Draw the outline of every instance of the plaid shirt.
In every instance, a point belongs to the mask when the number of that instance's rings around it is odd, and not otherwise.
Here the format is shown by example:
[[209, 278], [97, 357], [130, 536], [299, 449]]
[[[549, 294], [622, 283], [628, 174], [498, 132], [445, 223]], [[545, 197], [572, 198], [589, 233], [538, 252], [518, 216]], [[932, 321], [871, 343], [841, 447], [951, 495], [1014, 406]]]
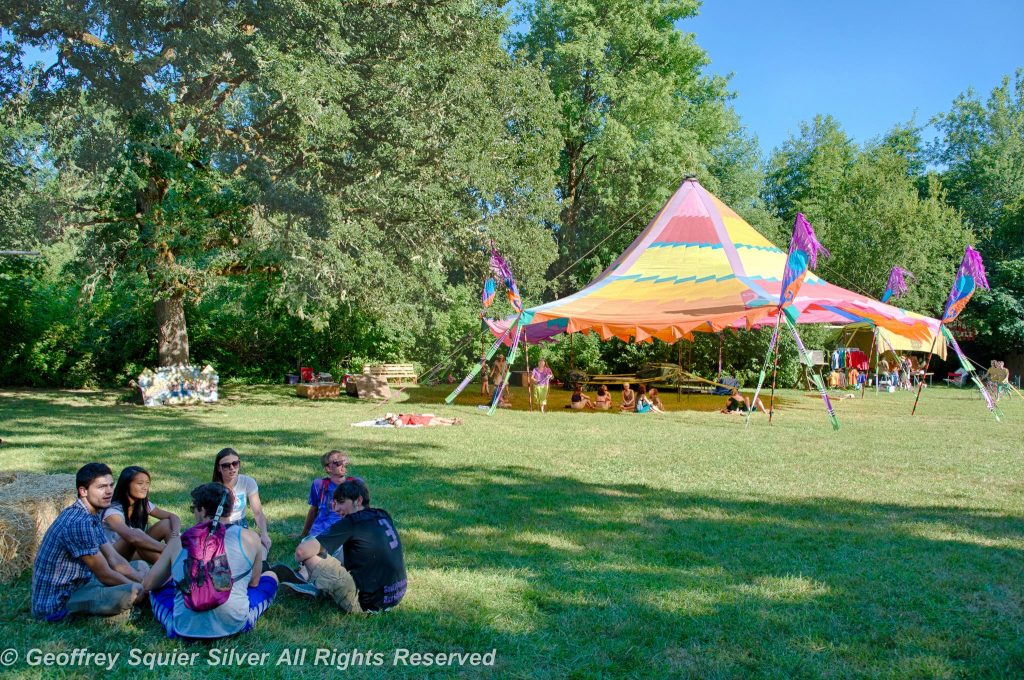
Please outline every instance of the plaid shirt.
[[87, 583], [94, 576], [80, 557], [96, 554], [107, 540], [98, 514], [90, 513], [81, 499], [61, 512], [48, 529], [42, 541], [34, 563], [32, 585], [32, 613], [36, 618], [51, 621], [57, 621], [67, 616], [66, 603], [73, 591]]

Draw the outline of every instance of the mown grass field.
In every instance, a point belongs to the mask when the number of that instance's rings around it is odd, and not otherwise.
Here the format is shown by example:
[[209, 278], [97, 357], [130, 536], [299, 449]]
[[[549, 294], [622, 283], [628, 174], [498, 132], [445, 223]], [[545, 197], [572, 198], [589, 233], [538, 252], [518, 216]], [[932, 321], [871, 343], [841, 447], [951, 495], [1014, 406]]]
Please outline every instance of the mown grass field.
[[[25, 665], [26, 650], [122, 652], [121, 661], [107, 677], [133, 677], [146, 670], [127, 665], [128, 650], [201, 652], [198, 666], [159, 669], [162, 677], [565, 677], [1015, 677], [1024, 676], [1024, 400], [1002, 400], [1003, 423], [995, 423], [974, 391], [927, 389], [916, 417], [909, 417], [913, 394], [875, 395], [837, 401], [843, 430], [833, 434], [817, 399], [790, 390], [771, 428], [762, 416], [745, 429], [741, 418], [696, 410], [654, 415], [500, 412], [489, 418], [473, 404], [451, 407], [429, 405], [433, 392], [417, 392], [409, 406], [376, 409], [360, 401], [309, 402], [293, 398], [285, 387], [225, 389], [221, 403], [207, 408], [154, 410], [119, 403], [117, 393], [0, 391], [0, 469], [67, 473], [92, 460], [150, 468], [155, 502], [188, 518], [187, 491], [210, 477], [214, 452], [226, 445], [241, 451], [244, 472], [258, 479], [274, 542], [272, 561], [289, 558], [306, 511], [305, 498], [321, 452], [335, 447], [352, 451], [351, 472], [368, 480], [375, 503], [393, 513], [405, 547], [411, 588], [401, 607], [386, 616], [346, 618], [328, 606], [281, 593], [254, 633], [210, 646], [167, 641], [148, 614], [118, 627], [92, 621], [55, 625], [35, 623], [29, 615], [29, 575], [0, 591], [0, 646], [21, 653], [9, 677], [53, 677], [56, 670]], [[349, 427], [386, 410], [430, 411], [464, 418], [462, 427], [396, 430]], [[497, 652], [494, 667], [417, 668], [391, 665], [394, 649], [418, 652]], [[384, 666], [341, 669], [312, 663], [316, 648], [384, 652]], [[202, 662], [218, 647], [270, 654], [267, 665], [226, 670]], [[274, 666], [282, 650], [311, 649], [303, 667]], [[64, 669], [68, 676], [99, 677], [97, 669]]]

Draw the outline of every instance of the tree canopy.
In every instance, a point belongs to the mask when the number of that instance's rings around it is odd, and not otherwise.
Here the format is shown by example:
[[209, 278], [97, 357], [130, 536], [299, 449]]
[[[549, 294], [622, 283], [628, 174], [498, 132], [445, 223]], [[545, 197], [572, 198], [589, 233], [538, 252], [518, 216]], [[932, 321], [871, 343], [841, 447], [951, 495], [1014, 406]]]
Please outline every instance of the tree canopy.
[[[499, 0], [387, 0], [176, 3], [159, 0], [138, 4], [0, 0], [0, 248], [43, 250], [37, 262], [0, 259], [0, 332], [9, 346], [0, 355], [0, 381], [51, 384], [121, 383], [144, 367], [201, 359], [240, 379], [265, 380], [304, 361], [336, 372], [368, 360], [441, 361], [479, 328], [479, 292], [492, 240], [512, 264], [528, 304], [578, 289], [624, 249], [689, 173], [782, 247], [797, 211], [805, 212], [833, 256], [818, 268], [824, 278], [869, 295], [880, 296], [890, 267], [898, 264], [918, 276], [901, 306], [938, 315], [966, 243], [979, 245], [994, 289], [978, 296], [966, 316], [994, 351], [1024, 352], [1024, 75], [1007, 76], [985, 99], [968, 90], [933, 121], [940, 135], [927, 145], [916, 122], [899, 123], [877, 139], [855, 144], [831, 115], [817, 116], [766, 158], [733, 109], [727, 79], [707, 75], [708, 56], [685, 26], [700, 8], [698, 0], [528, 0], [510, 5]], [[686, 350], [707, 372], [723, 347], [727, 371], [755, 372], [765, 338], [755, 332], [748, 338], [701, 338]], [[628, 369], [627, 362], [679, 359], [670, 347], [629, 348], [590, 339], [576, 353], [598, 368]], [[548, 353], [565, 360], [567, 347], [555, 346]]]

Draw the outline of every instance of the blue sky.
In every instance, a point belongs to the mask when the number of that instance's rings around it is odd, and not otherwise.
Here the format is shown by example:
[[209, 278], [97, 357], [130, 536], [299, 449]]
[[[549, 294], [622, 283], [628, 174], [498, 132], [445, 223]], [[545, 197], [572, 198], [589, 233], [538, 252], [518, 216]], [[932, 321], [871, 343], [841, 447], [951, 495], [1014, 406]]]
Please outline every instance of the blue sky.
[[1002, 79], [1024, 65], [1024, 0], [976, 0], [972, 2], [905, 0], [848, 2], [778, 0], [705, 0], [699, 17], [679, 23], [680, 30], [694, 33], [711, 60], [709, 72], [722, 75], [733, 73], [729, 88], [738, 95], [733, 104], [749, 131], [756, 134], [765, 155], [818, 114], [832, 114], [855, 140], [862, 143], [913, 117], [921, 125], [934, 115], [947, 110], [956, 96], [971, 86], [985, 97]]

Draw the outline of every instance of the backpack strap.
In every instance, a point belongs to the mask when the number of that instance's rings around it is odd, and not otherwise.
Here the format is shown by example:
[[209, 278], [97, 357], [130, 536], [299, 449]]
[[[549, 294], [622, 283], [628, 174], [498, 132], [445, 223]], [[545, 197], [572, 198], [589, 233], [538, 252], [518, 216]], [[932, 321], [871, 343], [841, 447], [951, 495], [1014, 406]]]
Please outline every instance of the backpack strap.
[[321, 481], [319, 499], [318, 505], [322, 505], [325, 497], [329, 488], [330, 482], [330, 477], [325, 477], [320, 480]]

